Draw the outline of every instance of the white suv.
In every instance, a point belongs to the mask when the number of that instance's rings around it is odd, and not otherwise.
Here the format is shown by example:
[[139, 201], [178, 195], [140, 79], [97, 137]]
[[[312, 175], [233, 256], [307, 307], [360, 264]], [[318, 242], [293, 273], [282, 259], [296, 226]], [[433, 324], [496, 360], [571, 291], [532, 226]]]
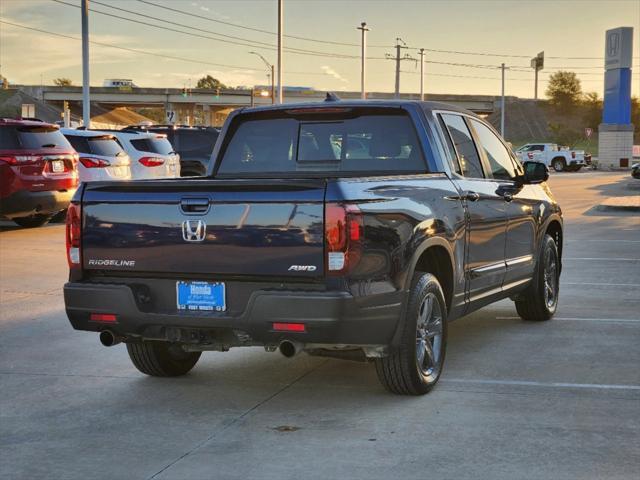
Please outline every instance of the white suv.
[[105, 132], [116, 137], [131, 159], [131, 166], [132, 180], [149, 179], [176, 178], [180, 177], [180, 158], [165, 135], [160, 134], [123, 130], [112, 130]]
[[82, 182], [116, 180], [131, 180], [130, 158], [113, 135], [105, 133], [87, 130], [78, 130], [67, 128], [59, 129], [79, 155], [78, 170], [79, 180]]

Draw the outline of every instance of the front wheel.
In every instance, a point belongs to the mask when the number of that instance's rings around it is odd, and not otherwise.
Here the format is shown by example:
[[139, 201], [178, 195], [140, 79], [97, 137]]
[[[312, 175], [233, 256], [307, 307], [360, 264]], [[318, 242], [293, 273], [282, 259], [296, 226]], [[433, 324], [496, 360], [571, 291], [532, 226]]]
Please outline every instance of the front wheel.
[[150, 342], [131, 343], [127, 343], [127, 350], [131, 360], [135, 367], [141, 372], [147, 375], [159, 377], [168, 377], [181, 376], [189, 372], [195, 365], [201, 356], [201, 352], [185, 352], [179, 345], [166, 342], [148, 341]]
[[564, 171], [566, 166], [565, 163], [564, 159], [560, 158], [553, 159], [552, 166], [556, 172], [560, 172]]
[[436, 277], [428, 273], [415, 273], [408, 305], [403, 320], [400, 345], [389, 353], [387, 357], [376, 359], [376, 369], [379, 379], [386, 389], [393, 393], [407, 395], [422, 395], [428, 393], [436, 384], [441, 374], [445, 357], [447, 334], [447, 310], [441, 286]]
[[545, 321], [551, 319], [557, 309], [559, 294], [560, 260], [556, 243], [552, 236], [546, 234], [543, 240], [543, 244], [532, 281], [525, 291], [518, 296], [515, 301], [516, 309], [521, 318], [530, 321]]
[[40, 215], [36, 214], [31, 216], [15, 218], [11, 219], [17, 224], [25, 228], [33, 228], [42, 226], [46, 224], [50, 220], [50, 216], [46, 215]]

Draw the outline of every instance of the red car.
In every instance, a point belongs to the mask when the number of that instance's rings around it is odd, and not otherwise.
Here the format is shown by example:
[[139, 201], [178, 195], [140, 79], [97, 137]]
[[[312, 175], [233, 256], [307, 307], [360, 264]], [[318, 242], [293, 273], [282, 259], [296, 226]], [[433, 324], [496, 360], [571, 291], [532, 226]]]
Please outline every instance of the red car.
[[7, 218], [24, 227], [36, 227], [47, 223], [53, 216], [67, 207], [78, 185], [77, 162], [77, 154], [57, 126], [37, 121], [0, 118], [0, 217]]

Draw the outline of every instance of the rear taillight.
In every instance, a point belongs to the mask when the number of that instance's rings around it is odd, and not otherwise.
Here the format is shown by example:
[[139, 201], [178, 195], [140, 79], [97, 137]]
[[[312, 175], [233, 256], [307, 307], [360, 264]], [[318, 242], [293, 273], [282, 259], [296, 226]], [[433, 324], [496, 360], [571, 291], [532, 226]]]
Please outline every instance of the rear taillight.
[[343, 274], [352, 271], [361, 258], [362, 242], [364, 225], [361, 211], [354, 205], [350, 205], [334, 203], [327, 203], [325, 209], [325, 237], [327, 257], [326, 262], [326, 270], [330, 275]]
[[156, 157], [143, 157], [139, 159], [139, 163], [146, 167], [154, 167], [163, 165], [166, 161], [162, 158]]
[[67, 258], [69, 266], [72, 269], [80, 267], [81, 261], [81, 208], [79, 204], [70, 203], [67, 210], [66, 223], [66, 238]]
[[576, 157], [576, 153], [577, 152], [573, 151], [571, 153], [572, 158], [575, 159]]
[[101, 159], [90, 157], [80, 157], [79, 160], [82, 165], [86, 168], [103, 168], [111, 166], [108, 161]]
[[41, 156], [33, 155], [11, 155], [9, 156], [0, 156], [0, 160], [8, 164], [13, 165], [26, 165], [33, 164], [39, 162], [42, 158]]

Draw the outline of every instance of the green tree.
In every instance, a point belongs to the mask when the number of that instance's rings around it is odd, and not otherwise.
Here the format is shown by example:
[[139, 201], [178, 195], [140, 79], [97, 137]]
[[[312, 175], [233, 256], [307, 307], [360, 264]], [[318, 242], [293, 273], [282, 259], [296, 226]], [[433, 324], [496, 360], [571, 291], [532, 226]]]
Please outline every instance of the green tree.
[[634, 143], [640, 143], [640, 99], [637, 97], [631, 97], [631, 122], [634, 126]]
[[219, 89], [228, 89], [225, 85], [217, 79], [210, 75], [206, 75], [206, 76], [199, 79], [196, 85], [196, 89], [212, 89], [210, 90]]
[[597, 92], [588, 92], [583, 95], [582, 104], [584, 108], [584, 114], [583, 118], [585, 127], [589, 127], [597, 131], [599, 125], [602, 121], [602, 116], [603, 102], [599, 97]]
[[559, 71], [552, 74], [549, 78], [549, 82], [546, 90], [546, 94], [551, 104], [557, 108], [559, 112], [570, 112], [580, 100], [582, 96], [582, 92], [581, 83], [575, 72], [563, 71]]
[[73, 84], [72, 80], [68, 78], [61, 77], [53, 80], [54, 85], [59, 86], [72, 86]]

